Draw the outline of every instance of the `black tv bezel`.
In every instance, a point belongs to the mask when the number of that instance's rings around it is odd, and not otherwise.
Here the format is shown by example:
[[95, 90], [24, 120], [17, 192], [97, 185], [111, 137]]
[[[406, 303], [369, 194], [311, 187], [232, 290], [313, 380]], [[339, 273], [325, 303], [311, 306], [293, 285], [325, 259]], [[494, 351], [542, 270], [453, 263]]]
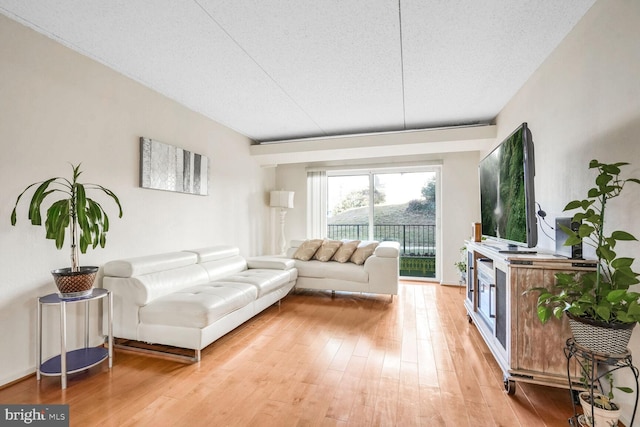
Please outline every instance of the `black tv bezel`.
[[518, 132], [522, 129], [523, 135], [522, 139], [523, 149], [523, 162], [525, 194], [526, 242], [520, 242], [501, 237], [485, 234], [483, 228], [482, 233], [483, 238], [507, 244], [506, 250], [517, 250], [517, 248], [533, 248], [537, 246], [538, 241], [536, 208], [534, 187], [535, 169], [534, 147], [532, 134], [527, 122], [523, 122], [489, 153], [481, 160], [478, 166], [478, 173], [480, 189], [480, 205], [482, 210], [482, 201], [481, 170], [482, 164], [486, 159], [490, 157]]

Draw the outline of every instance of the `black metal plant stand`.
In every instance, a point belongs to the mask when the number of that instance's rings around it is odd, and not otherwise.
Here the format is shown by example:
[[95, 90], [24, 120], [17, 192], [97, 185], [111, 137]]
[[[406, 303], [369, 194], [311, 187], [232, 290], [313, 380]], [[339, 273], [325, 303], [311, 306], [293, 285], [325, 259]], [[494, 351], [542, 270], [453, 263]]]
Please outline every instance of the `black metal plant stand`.
[[[572, 398], [573, 412], [574, 414], [568, 421], [571, 426], [579, 427], [583, 424], [579, 421], [579, 415], [576, 410], [576, 403], [574, 385], [571, 374], [571, 366], [570, 362], [574, 358], [580, 366], [580, 372], [588, 374], [587, 379], [590, 384], [588, 390], [591, 395], [591, 414], [592, 420], [594, 413], [593, 398], [594, 388], [596, 388], [602, 393], [603, 391], [601, 381], [606, 375], [623, 368], [628, 368], [632, 371], [635, 378], [635, 403], [632, 417], [629, 425], [633, 425], [638, 404], [638, 394], [639, 370], [633, 365], [631, 353], [628, 349], [624, 354], [607, 354], [596, 352], [581, 346], [575, 342], [573, 338], [569, 338], [566, 342], [566, 346], [564, 352], [567, 359], [567, 375]], [[605, 371], [599, 371], [597, 366], [607, 366], [610, 368]]]

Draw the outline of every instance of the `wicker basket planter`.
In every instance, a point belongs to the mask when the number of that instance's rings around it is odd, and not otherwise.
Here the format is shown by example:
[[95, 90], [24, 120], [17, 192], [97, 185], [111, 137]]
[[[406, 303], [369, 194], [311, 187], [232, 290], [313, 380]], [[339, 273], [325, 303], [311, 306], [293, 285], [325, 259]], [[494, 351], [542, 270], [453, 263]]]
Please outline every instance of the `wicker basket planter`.
[[632, 331], [637, 323], [606, 323], [571, 315], [570, 313], [566, 312], [574, 339], [576, 343], [583, 347], [598, 353], [613, 355], [627, 353], [627, 347], [631, 337]]
[[51, 272], [54, 278], [61, 299], [70, 299], [79, 298], [92, 294], [93, 286], [98, 268], [93, 266], [85, 266], [83, 267], [79, 267], [79, 271], [71, 271], [71, 268], [66, 268], [54, 270]]

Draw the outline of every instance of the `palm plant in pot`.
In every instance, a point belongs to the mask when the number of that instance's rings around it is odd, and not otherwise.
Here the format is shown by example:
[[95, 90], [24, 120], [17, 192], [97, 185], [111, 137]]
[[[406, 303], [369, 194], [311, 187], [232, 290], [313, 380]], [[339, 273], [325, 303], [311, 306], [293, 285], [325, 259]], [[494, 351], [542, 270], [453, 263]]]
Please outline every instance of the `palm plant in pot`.
[[62, 249], [67, 231], [69, 231], [71, 255], [71, 267], [52, 271], [61, 298], [66, 299], [82, 297], [91, 293], [98, 267], [79, 265], [79, 251], [84, 254], [90, 246], [95, 249], [98, 245], [104, 248], [109, 227], [109, 218], [100, 204], [87, 196], [88, 190], [99, 190], [111, 198], [118, 207], [120, 218], [123, 213], [118, 197], [110, 190], [100, 185], [88, 183], [79, 183], [78, 179], [82, 172], [79, 165], [72, 165], [72, 178], [55, 177], [31, 184], [18, 196], [11, 215], [11, 224], [15, 226], [17, 219], [17, 207], [23, 195], [37, 185], [29, 204], [28, 217], [32, 225], [42, 226], [41, 207], [47, 196], [58, 195], [62, 197], [54, 202], [47, 208], [45, 222], [46, 238], [54, 240], [57, 249]]
[[629, 290], [630, 286], [639, 283], [638, 274], [632, 270], [633, 258], [619, 257], [615, 251], [616, 243], [620, 241], [636, 241], [636, 237], [625, 231], [617, 230], [608, 235], [605, 231], [605, 215], [607, 211], [607, 204], [611, 199], [620, 196], [627, 183], [640, 183], [636, 178], [620, 179], [621, 168], [629, 163], [624, 162], [607, 164], [592, 160], [589, 165], [589, 169], [596, 169], [598, 173], [595, 179], [595, 186], [588, 190], [586, 199], [570, 201], [564, 209], [565, 211], [578, 210], [573, 216], [572, 221], [580, 224], [576, 231], [566, 227], [562, 227], [569, 237], [564, 245], [573, 245], [581, 242], [594, 248], [597, 259], [595, 271], [576, 273], [556, 273], [556, 285], [550, 289], [533, 287], [530, 291], [540, 292], [537, 302], [537, 315], [544, 324], [553, 316], [560, 318], [566, 313], [576, 343], [591, 350], [608, 354], [620, 354], [625, 352], [634, 326], [640, 319], [640, 293]]

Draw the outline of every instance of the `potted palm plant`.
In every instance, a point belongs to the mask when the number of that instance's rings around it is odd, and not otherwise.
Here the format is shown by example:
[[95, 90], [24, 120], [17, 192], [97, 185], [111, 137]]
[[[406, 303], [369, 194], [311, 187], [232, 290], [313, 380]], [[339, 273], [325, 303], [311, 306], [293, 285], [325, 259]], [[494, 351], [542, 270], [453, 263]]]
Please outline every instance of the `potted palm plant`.
[[586, 199], [570, 201], [563, 210], [567, 211], [578, 210], [573, 216], [572, 221], [581, 224], [576, 231], [563, 227], [568, 236], [565, 245], [573, 245], [581, 242], [595, 248], [597, 263], [595, 271], [583, 273], [556, 273], [556, 284], [552, 289], [534, 288], [530, 290], [540, 292], [537, 302], [537, 315], [544, 324], [553, 316], [561, 318], [563, 314], [567, 315], [576, 343], [597, 352], [611, 354], [620, 354], [625, 352], [634, 326], [640, 319], [640, 293], [629, 290], [630, 286], [639, 283], [638, 274], [632, 270], [633, 258], [619, 257], [614, 250], [618, 241], [637, 241], [633, 235], [625, 231], [617, 230], [607, 234], [605, 230], [605, 216], [609, 201], [614, 198], [620, 196], [627, 183], [640, 183], [636, 178], [620, 179], [621, 168], [629, 163], [624, 162], [608, 164], [593, 160], [589, 164], [589, 169], [596, 169], [598, 173], [595, 179], [595, 186], [589, 189]]
[[67, 231], [69, 231], [71, 255], [71, 267], [52, 271], [61, 298], [66, 299], [82, 297], [91, 293], [98, 267], [79, 265], [79, 251], [84, 254], [90, 246], [95, 249], [98, 245], [104, 248], [109, 227], [109, 218], [100, 204], [87, 196], [87, 191], [94, 190], [102, 191], [114, 201], [118, 208], [120, 218], [123, 213], [118, 197], [110, 190], [100, 185], [88, 183], [79, 183], [78, 179], [82, 172], [79, 165], [72, 165], [72, 178], [55, 177], [28, 185], [18, 197], [11, 215], [11, 224], [15, 226], [17, 219], [17, 207], [23, 195], [33, 187], [37, 186], [29, 203], [28, 218], [32, 225], [42, 226], [42, 217], [41, 210], [43, 202], [50, 196], [58, 195], [62, 197], [54, 202], [47, 209], [45, 222], [46, 238], [54, 240], [57, 249], [62, 249]]

